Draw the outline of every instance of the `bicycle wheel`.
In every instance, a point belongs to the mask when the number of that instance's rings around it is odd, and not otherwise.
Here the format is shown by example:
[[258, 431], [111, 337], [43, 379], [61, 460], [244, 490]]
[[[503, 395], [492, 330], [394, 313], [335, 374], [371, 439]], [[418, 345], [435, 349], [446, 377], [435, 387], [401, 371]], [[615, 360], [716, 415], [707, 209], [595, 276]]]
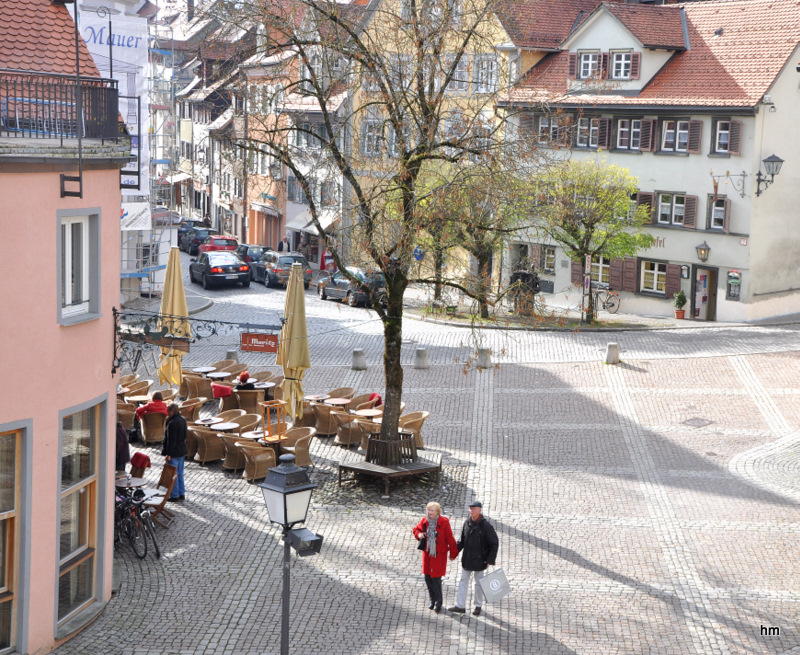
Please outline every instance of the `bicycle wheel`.
[[604, 303], [604, 306], [607, 311], [611, 313], [615, 313], [618, 311], [620, 304], [620, 300], [619, 296], [615, 293], [609, 293]]
[[161, 553], [157, 541], [155, 533], [155, 525], [152, 517], [149, 511], [142, 514], [142, 520], [146, 533], [152, 542], [156, 559], [160, 558]]
[[137, 558], [144, 559], [147, 553], [147, 542], [143, 526], [139, 517], [133, 516], [129, 516], [126, 520], [126, 533], [133, 551]]

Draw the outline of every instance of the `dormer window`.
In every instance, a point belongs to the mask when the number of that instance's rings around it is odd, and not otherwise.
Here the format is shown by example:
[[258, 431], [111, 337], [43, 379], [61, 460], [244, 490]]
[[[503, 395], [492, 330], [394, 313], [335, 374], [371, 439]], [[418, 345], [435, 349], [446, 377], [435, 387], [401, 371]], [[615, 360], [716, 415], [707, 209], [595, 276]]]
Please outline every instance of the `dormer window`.
[[580, 63], [579, 74], [580, 79], [586, 79], [597, 76], [599, 68], [600, 58], [600, 53], [596, 52], [584, 52], [579, 54]]
[[632, 52], [611, 52], [612, 62], [612, 79], [627, 80], [631, 78], [631, 70]]

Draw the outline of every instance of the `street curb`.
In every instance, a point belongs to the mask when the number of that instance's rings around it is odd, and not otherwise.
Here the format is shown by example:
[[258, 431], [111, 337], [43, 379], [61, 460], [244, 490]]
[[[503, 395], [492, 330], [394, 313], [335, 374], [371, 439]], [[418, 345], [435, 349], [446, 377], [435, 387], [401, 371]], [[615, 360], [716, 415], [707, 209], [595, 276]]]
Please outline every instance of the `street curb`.
[[188, 310], [188, 315], [191, 316], [206, 310], [210, 308], [214, 305], [214, 301], [208, 300], [205, 304], [193, 309]]

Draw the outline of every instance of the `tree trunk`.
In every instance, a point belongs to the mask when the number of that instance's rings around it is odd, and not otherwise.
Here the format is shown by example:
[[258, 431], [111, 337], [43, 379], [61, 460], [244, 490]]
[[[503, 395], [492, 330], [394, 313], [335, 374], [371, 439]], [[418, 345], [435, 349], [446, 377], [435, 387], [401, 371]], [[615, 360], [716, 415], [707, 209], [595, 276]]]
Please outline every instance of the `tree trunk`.
[[400, 414], [400, 405], [402, 394], [404, 374], [401, 363], [403, 298], [407, 280], [405, 279], [387, 281], [387, 302], [386, 315], [383, 322], [385, 343], [384, 350], [385, 398], [385, 407], [381, 427], [381, 440], [399, 440], [398, 429], [398, 421]]
[[487, 299], [491, 289], [491, 272], [489, 269], [489, 264], [491, 256], [491, 251], [483, 251], [477, 255], [478, 262], [477, 299], [479, 307], [479, 314], [481, 319], [489, 319], [489, 307]]
[[442, 300], [443, 277], [444, 253], [442, 248], [436, 247], [434, 249], [434, 274], [435, 278], [434, 289], [434, 300]]

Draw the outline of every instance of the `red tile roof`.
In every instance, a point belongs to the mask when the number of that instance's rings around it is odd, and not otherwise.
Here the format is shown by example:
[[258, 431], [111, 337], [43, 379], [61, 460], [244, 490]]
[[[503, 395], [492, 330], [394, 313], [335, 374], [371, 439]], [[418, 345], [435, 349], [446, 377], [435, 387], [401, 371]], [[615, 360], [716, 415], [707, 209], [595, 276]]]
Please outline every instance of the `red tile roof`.
[[601, 0], [499, 0], [495, 12], [502, 26], [515, 45], [526, 48], [556, 49], [569, 34], [583, 11], [583, 18], [596, 9]]
[[681, 9], [677, 6], [655, 6], [606, 3], [604, 7], [613, 15], [646, 47], [673, 49], [684, 49], [685, 45]]
[[[75, 74], [75, 50], [74, 23], [65, 5], [53, 5], [51, 0], [0, 0], [0, 67], [50, 73]], [[82, 38], [80, 38], [79, 47], [81, 75], [99, 77], [99, 72]]]
[[800, 43], [800, 7], [797, 0], [709, 0], [683, 5], [686, 15], [690, 49], [673, 55], [669, 61], [646, 85], [638, 96], [633, 97], [614, 94], [609, 82], [606, 88], [599, 86], [597, 92], [567, 95], [567, 52], [549, 55], [542, 60], [521, 79], [504, 101], [515, 105], [547, 102], [566, 105], [635, 106], [753, 107], [760, 101]]

